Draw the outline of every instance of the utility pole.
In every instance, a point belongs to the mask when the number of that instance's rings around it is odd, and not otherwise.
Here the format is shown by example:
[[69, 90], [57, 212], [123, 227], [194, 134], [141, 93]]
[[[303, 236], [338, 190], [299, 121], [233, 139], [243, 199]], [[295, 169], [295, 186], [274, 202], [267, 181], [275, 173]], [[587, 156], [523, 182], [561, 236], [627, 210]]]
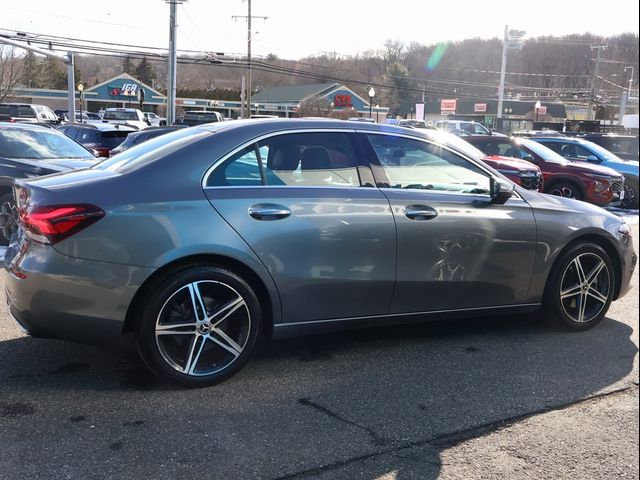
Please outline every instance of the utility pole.
[[524, 41], [522, 39], [526, 33], [525, 31], [517, 30], [510, 30], [506, 24], [504, 30], [503, 45], [501, 67], [499, 88], [498, 89], [498, 95], [497, 116], [499, 125], [501, 122], [503, 111], [503, 104], [505, 83], [506, 71], [507, 51], [510, 49], [522, 49], [524, 45]]
[[593, 46], [593, 44], [590, 48], [591, 51], [597, 49], [597, 57], [595, 61], [595, 65], [590, 84], [590, 93], [588, 105], [587, 116], [587, 120], [592, 120], [593, 103], [596, 93], [595, 85], [596, 79], [599, 75], [599, 71], [601, 58], [601, 52], [607, 49], [607, 46]]
[[247, 22], [247, 74], [246, 97], [246, 113], [245, 118], [249, 118], [251, 114], [251, 100], [252, 78], [252, 71], [251, 67], [252, 59], [251, 54], [252, 32], [252, 18], [258, 18], [266, 21], [268, 17], [264, 16], [252, 16], [252, 0], [247, 0], [248, 6], [248, 12], [246, 16], [235, 15], [231, 17], [235, 20], [239, 19], [245, 19]]
[[167, 81], [167, 125], [171, 125], [175, 123], [176, 115], [176, 92], [177, 70], [176, 40], [177, 20], [177, 5], [185, 2], [187, 0], [164, 0], [170, 7], [170, 19], [169, 42], [168, 72]]
[[632, 66], [628, 66], [624, 68], [625, 73], [629, 68], [631, 71], [631, 75], [630, 75], [628, 92], [627, 97], [630, 98], [631, 98], [632, 90], [633, 79], [634, 73], [634, 67]]
[[70, 51], [63, 57], [57, 53], [49, 50], [45, 50], [13, 40], [2, 35], [0, 35], [0, 42], [27, 50], [49, 57], [61, 59], [67, 66], [68, 105], [68, 117], [73, 123], [75, 120], [75, 94], [74, 61], [73, 52]]

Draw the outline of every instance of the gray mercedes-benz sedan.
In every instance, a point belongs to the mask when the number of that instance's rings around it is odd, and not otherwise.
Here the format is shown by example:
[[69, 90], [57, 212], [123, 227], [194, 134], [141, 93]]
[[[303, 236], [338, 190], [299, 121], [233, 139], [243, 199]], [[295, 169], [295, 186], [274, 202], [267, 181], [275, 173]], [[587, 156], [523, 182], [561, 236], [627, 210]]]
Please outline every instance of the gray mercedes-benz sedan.
[[339, 121], [274, 119], [270, 120], [222, 122], [177, 131], [136, 146], [91, 168], [17, 182], [13, 190], [19, 210], [19, 226], [6, 252], [4, 272], [7, 300], [14, 318], [33, 335], [115, 346], [125, 338], [133, 338], [146, 365], [158, 376], [188, 386], [212, 385], [231, 376], [247, 362], [259, 336], [278, 338], [323, 331], [469, 315], [539, 311], [558, 326], [574, 330], [588, 329], [602, 320], [612, 302], [626, 293], [636, 261], [629, 228], [620, 218], [589, 204], [521, 189], [460, 149], [418, 131], [393, 126]]

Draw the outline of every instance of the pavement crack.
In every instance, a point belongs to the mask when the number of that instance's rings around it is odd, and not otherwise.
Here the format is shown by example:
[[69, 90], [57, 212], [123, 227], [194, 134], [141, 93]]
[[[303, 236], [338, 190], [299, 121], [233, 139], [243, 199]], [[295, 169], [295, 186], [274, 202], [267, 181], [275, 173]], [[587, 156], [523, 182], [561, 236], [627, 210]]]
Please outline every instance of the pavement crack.
[[[469, 428], [434, 436], [428, 439], [398, 444], [366, 454], [352, 457], [332, 463], [274, 478], [270, 480], [291, 480], [302, 478], [315, 477], [326, 472], [336, 470], [345, 466], [364, 461], [383, 455], [390, 454], [394, 455], [404, 450], [431, 445], [441, 450], [452, 447], [464, 441], [507, 428], [517, 422], [542, 414], [566, 409], [576, 405], [597, 401], [601, 399], [627, 393], [638, 389], [637, 382], [631, 382], [627, 386], [617, 389], [593, 395], [585, 398], [555, 406], [544, 407], [534, 411], [490, 422]], [[299, 400], [300, 404], [309, 406], [330, 417], [364, 430], [371, 434], [377, 435], [370, 429], [343, 418], [325, 407], [303, 398]]]
[[374, 445], [379, 446], [383, 446], [389, 444], [389, 440], [379, 435], [372, 429], [366, 426], [357, 423], [342, 417], [328, 408], [314, 402], [308, 398], [303, 398], [298, 400], [299, 404], [311, 407], [317, 411], [322, 413], [333, 419], [357, 428], [366, 432], [371, 439]]

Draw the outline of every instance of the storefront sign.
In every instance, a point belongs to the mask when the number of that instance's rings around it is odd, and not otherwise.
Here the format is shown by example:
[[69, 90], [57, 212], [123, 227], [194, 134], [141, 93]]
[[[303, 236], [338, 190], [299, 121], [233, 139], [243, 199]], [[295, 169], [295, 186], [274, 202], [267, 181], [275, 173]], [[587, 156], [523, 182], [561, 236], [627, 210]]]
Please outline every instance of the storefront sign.
[[485, 113], [487, 110], [487, 104], [485, 103], [475, 103], [474, 106], [474, 112], [477, 113]]
[[442, 99], [441, 102], [441, 111], [450, 111], [455, 112], [457, 104], [457, 100], [455, 99]]
[[349, 108], [353, 107], [352, 100], [352, 96], [347, 94], [337, 94], [334, 98], [334, 107], [345, 107]]

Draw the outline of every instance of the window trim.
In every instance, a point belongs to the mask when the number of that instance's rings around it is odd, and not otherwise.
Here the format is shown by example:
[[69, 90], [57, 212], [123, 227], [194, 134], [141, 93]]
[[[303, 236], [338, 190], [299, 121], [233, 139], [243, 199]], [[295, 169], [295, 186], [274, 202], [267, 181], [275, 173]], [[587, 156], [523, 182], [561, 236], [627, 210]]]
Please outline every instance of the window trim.
[[283, 135], [303, 133], [332, 133], [355, 134], [357, 130], [349, 128], [349, 129], [330, 128], [328, 129], [296, 129], [265, 133], [248, 141], [243, 143], [218, 159], [205, 171], [201, 183], [203, 190], [217, 189], [242, 188], [293, 188], [297, 189], [304, 188], [338, 188], [351, 190], [355, 188], [372, 188], [365, 186], [361, 178], [360, 171], [361, 161], [359, 147], [357, 140], [353, 144], [356, 157], [356, 163], [355, 167], [358, 173], [360, 185], [356, 186], [346, 186], [320, 185], [316, 186], [310, 185], [268, 185], [264, 184], [260, 186], [250, 185], [228, 186], [221, 186], [207, 185], [210, 176], [216, 168], [238, 152], [252, 145], [259, 150], [258, 143], [266, 139]]

